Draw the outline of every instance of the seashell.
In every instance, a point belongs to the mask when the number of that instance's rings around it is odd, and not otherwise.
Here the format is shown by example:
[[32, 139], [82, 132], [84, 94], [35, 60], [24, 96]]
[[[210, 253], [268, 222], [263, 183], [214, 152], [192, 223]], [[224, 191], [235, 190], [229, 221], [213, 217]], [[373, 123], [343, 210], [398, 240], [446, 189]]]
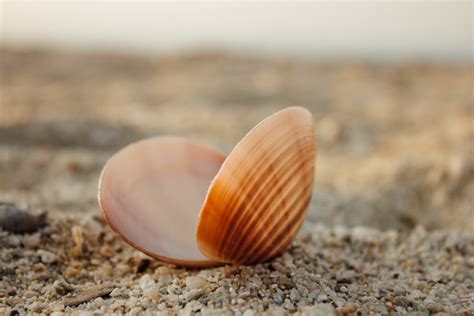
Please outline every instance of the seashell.
[[290, 107], [274, 114], [261, 122], [246, 134], [228, 156], [197, 142], [177, 137], [155, 137], [133, 143], [116, 153], [107, 163], [102, 172], [99, 183], [99, 205], [110, 227], [133, 247], [153, 257], [178, 265], [199, 267], [215, 265], [221, 263], [250, 264], [267, 261], [278, 255], [291, 243], [303, 223], [312, 194], [316, 151], [316, 140], [313, 118], [309, 111], [300, 107]]

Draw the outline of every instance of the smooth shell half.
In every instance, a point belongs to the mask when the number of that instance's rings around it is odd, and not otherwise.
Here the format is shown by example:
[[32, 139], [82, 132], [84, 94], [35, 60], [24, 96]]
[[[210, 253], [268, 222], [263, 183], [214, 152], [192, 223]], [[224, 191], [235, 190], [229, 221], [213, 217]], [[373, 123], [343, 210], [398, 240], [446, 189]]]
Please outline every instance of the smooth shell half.
[[105, 166], [99, 182], [99, 204], [107, 221], [114, 231], [132, 246], [153, 257], [179, 265], [194, 266], [207, 266], [216, 264], [201, 254], [196, 245], [196, 231], [199, 212], [208, 190], [209, 186], [225, 159], [223, 154], [192, 141], [176, 137], [157, 137], [137, 142], [127, 146], [112, 157]]
[[291, 107], [274, 114], [260, 123], [247, 134], [226, 159], [222, 153], [195, 142], [177, 137], [156, 137], [131, 144], [114, 155], [105, 166], [99, 182], [99, 204], [108, 223], [123, 239], [134, 247], [151, 256], [175, 264], [189, 266], [210, 266], [222, 262], [245, 264], [267, 261], [282, 252], [296, 235], [304, 219], [312, 191], [316, 150], [315, 128], [311, 114], [303, 108]]

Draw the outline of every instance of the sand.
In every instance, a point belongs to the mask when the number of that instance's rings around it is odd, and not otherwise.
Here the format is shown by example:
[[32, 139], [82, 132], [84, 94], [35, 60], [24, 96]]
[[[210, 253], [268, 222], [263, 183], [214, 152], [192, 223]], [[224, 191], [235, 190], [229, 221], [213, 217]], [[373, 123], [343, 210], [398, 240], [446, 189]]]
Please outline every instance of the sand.
[[[11, 228], [0, 230], [0, 314], [90, 314], [159, 312], [163, 314], [191, 314], [284, 315], [289, 313], [312, 315], [371, 313], [472, 314], [474, 309], [474, 212], [472, 202], [474, 190], [472, 66], [413, 63], [385, 65], [351, 61], [296, 60], [280, 58], [260, 58], [212, 53], [160, 57], [138, 57], [108, 54], [88, 54], [3, 48], [0, 52], [1, 93], [0, 148], [0, 199], [10, 210], [23, 210], [30, 214], [45, 214], [30, 232], [13, 232]], [[228, 153], [246, 131], [267, 115], [290, 105], [305, 106], [314, 114], [318, 132], [318, 158], [314, 195], [303, 230], [284, 254], [271, 262], [254, 266], [227, 266], [197, 270], [173, 266], [148, 258], [118, 239], [101, 219], [96, 200], [98, 176], [103, 165], [114, 152], [131, 141], [154, 135], [179, 135], [197, 139]]]

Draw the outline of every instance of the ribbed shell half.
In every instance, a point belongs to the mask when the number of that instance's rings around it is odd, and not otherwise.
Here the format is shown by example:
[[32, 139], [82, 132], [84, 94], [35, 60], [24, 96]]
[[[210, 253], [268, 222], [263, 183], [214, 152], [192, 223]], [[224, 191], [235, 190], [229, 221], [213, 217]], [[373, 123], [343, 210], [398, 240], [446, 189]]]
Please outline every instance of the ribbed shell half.
[[128, 243], [144, 253], [167, 262], [187, 266], [208, 266], [223, 263], [248, 264], [267, 261], [282, 252], [294, 238], [302, 225], [312, 193], [316, 150], [315, 130], [312, 116], [305, 108], [291, 107], [277, 113], [264, 120], [251, 130], [232, 151], [227, 158], [221, 153], [196, 142], [176, 137], [157, 137], [140, 141], [127, 146], [112, 157], [105, 166], [99, 181], [99, 204], [109, 225]]
[[316, 152], [315, 128], [311, 114], [303, 108], [293, 107], [277, 113], [264, 120], [249, 132], [228, 156], [212, 183], [200, 215], [197, 233], [198, 247], [205, 256], [215, 261], [240, 264], [249, 264], [267, 261], [282, 252], [294, 238], [302, 224], [312, 195]]

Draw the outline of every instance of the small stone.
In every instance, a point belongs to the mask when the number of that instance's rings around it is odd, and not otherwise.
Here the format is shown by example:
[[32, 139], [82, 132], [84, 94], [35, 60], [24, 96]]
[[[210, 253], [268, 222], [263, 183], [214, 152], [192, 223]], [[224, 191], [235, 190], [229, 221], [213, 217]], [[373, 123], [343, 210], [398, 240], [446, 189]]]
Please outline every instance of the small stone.
[[197, 289], [201, 288], [205, 286], [207, 282], [206, 279], [203, 278], [198, 276], [189, 276], [191, 277], [187, 277], [185, 281], [187, 287], [191, 288], [192, 289]]
[[135, 304], [136, 306], [138, 302], [138, 298], [133, 296], [129, 298], [126, 304], [126, 306], [130, 308], [135, 307]]
[[290, 292], [290, 298], [293, 302], [297, 302], [301, 300], [301, 296], [297, 290], [293, 288]]
[[347, 305], [342, 308], [342, 312], [345, 314], [348, 314], [353, 313], [357, 310], [356, 309], [355, 307], [351, 305]]
[[73, 239], [75, 243], [74, 247], [70, 250], [71, 255], [74, 257], [81, 257], [85, 255], [86, 249], [84, 242], [84, 238], [82, 228], [78, 226], [73, 226], [71, 230], [73, 238]]
[[304, 310], [305, 315], [312, 316], [329, 316], [336, 315], [336, 311], [334, 307], [332, 305], [328, 304], [317, 304], [319, 305], [305, 307]]
[[29, 291], [25, 291], [24, 296], [27, 298], [31, 298], [39, 296], [39, 293], [35, 291], [33, 291], [27, 290]]
[[1, 268], [0, 266], [0, 277], [5, 276], [14, 276], [16, 274], [15, 269], [7, 267], [5, 268]]
[[173, 303], [177, 302], [179, 298], [178, 299], [178, 295], [174, 294], [169, 294], [165, 296], [167, 302], [169, 302]]
[[466, 261], [467, 265], [471, 268], [474, 268], [474, 256], [471, 256], [467, 258]]
[[428, 310], [432, 313], [436, 313], [444, 311], [444, 310], [443, 306], [436, 302], [432, 300], [425, 300], [424, 304]]
[[54, 311], [63, 311], [65, 309], [65, 305], [63, 304], [59, 304], [52, 306], [51, 310], [52, 309]]
[[12, 236], [8, 236], [7, 243], [10, 247], [17, 247], [21, 245], [21, 241], [19, 237], [14, 235], [10, 235]]
[[30, 248], [34, 248], [40, 245], [41, 239], [41, 235], [38, 233], [34, 233], [36, 234], [26, 235], [22, 238], [22, 242], [25, 247]]
[[171, 275], [161, 275], [160, 277], [159, 275], [158, 282], [162, 285], [167, 285], [172, 282], [173, 278]]
[[152, 286], [147, 288], [143, 291], [143, 295], [151, 299], [156, 298], [158, 295], [158, 287], [154, 286]]
[[288, 312], [286, 310], [279, 306], [272, 306], [268, 309], [267, 313], [264, 313], [265, 316], [284, 316], [288, 315]]
[[286, 300], [284, 304], [283, 305], [284, 308], [290, 311], [294, 311], [295, 309], [295, 307], [293, 303], [287, 300]]
[[158, 276], [165, 275], [170, 275], [175, 273], [175, 270], [167, 266], [159, 266], [155, 271], [154, 275]]
[[150, 275], [146, 274], [142, 276], [139, 281], [139, 285], [142, 290], [144, 290], [148, 288], [154, 287], [156, 284], [156, 283], [152, 278]]
[[58, 280], [53, 283], [53, 288], [57, 294], [61, 295], [65, 295], [68, 293], [73, 291], [74, 289], [75, 288], [68, 283], [64, 281], [58, 281]]
[[166, 310], [167, 307], [165, 303], [159, 303], [157, 307], [159, 311], [163, 311]]
[[328, 300], [328, 296], [325, 294], [319, 294], [316, 299], [319, 302], [324, 302]]
[[411, 292], [411, 297], [415, 298], [413, 299], [424, 298], [426, 295], [424, 293], [417, 289], [416, 289]]
[[128, 314], [128, 315], [133, 316], [137, 316], [142, 312], [142, 308], [140, 307], [134, 307], [136, 308], [132, 308]]
[[122, 295], [122, 293], [121, 289], [117, 288], [114, 288], [110, 294], [111, 297], [118, 297]]
[[398, 285], [394, 287], [394, 294], [399, 295], [397, 296], [402, 296], [406, 294], [406, 289], [401, 286]]
[[14, 204], [5, 202], [0, 202], [0, 228], [6, 231], [16, 234], [28, 233], [32, 233], [36, 231], [44, 225], [46, 221], [46, 213], [41, 214], [37, 216], [31, 214], [23, 210], [16, 208]]
[[202, 296], [204, 294], [204, 290], [202, 289], [191, 289], [190, 291], [185, 293], [184, 296], [187, 301], [190, 301], [195, 300]]
[[276, 294], [274, 295], [273, 296], [273, 301], [277, 304], [279, 305], [283, 303], [283, 299], [281, 295]]
[[113, 256], [115, 254], [113, 248], [108, 245], [104, 245], [100, 248], [99, 252], [101, 255], [107, 258], [109, 258]]
[[94, 299], [93, 304], [94, 304], [96, 308], [98, 308], [102, 307], [104, 303], [104, 299], [101, 297], [97, 297], [99, 298]]
[[49, 251], [43, 250], [42, 249], [37, 251], [37, 253], [41, 258], [41, 262], [49, 264], [54, 262], [57, 260], [57, 256]]
[[171, 284], [171, 285], [167, 287], [167, 293], [175, 295], [179, 295], [182, 294], [182, 290], [179, 286], [175, 284]]
[[254, 310], [250, 309], [246, 310], [243, 314], [243, 316], [255, 316], [256, 314], [256, 312]]
[[68, 267], [66, 270], [66, 276], [70, 278], [74, 278], [78, 276], [79, 274], [79, 270], [74, 267]]

